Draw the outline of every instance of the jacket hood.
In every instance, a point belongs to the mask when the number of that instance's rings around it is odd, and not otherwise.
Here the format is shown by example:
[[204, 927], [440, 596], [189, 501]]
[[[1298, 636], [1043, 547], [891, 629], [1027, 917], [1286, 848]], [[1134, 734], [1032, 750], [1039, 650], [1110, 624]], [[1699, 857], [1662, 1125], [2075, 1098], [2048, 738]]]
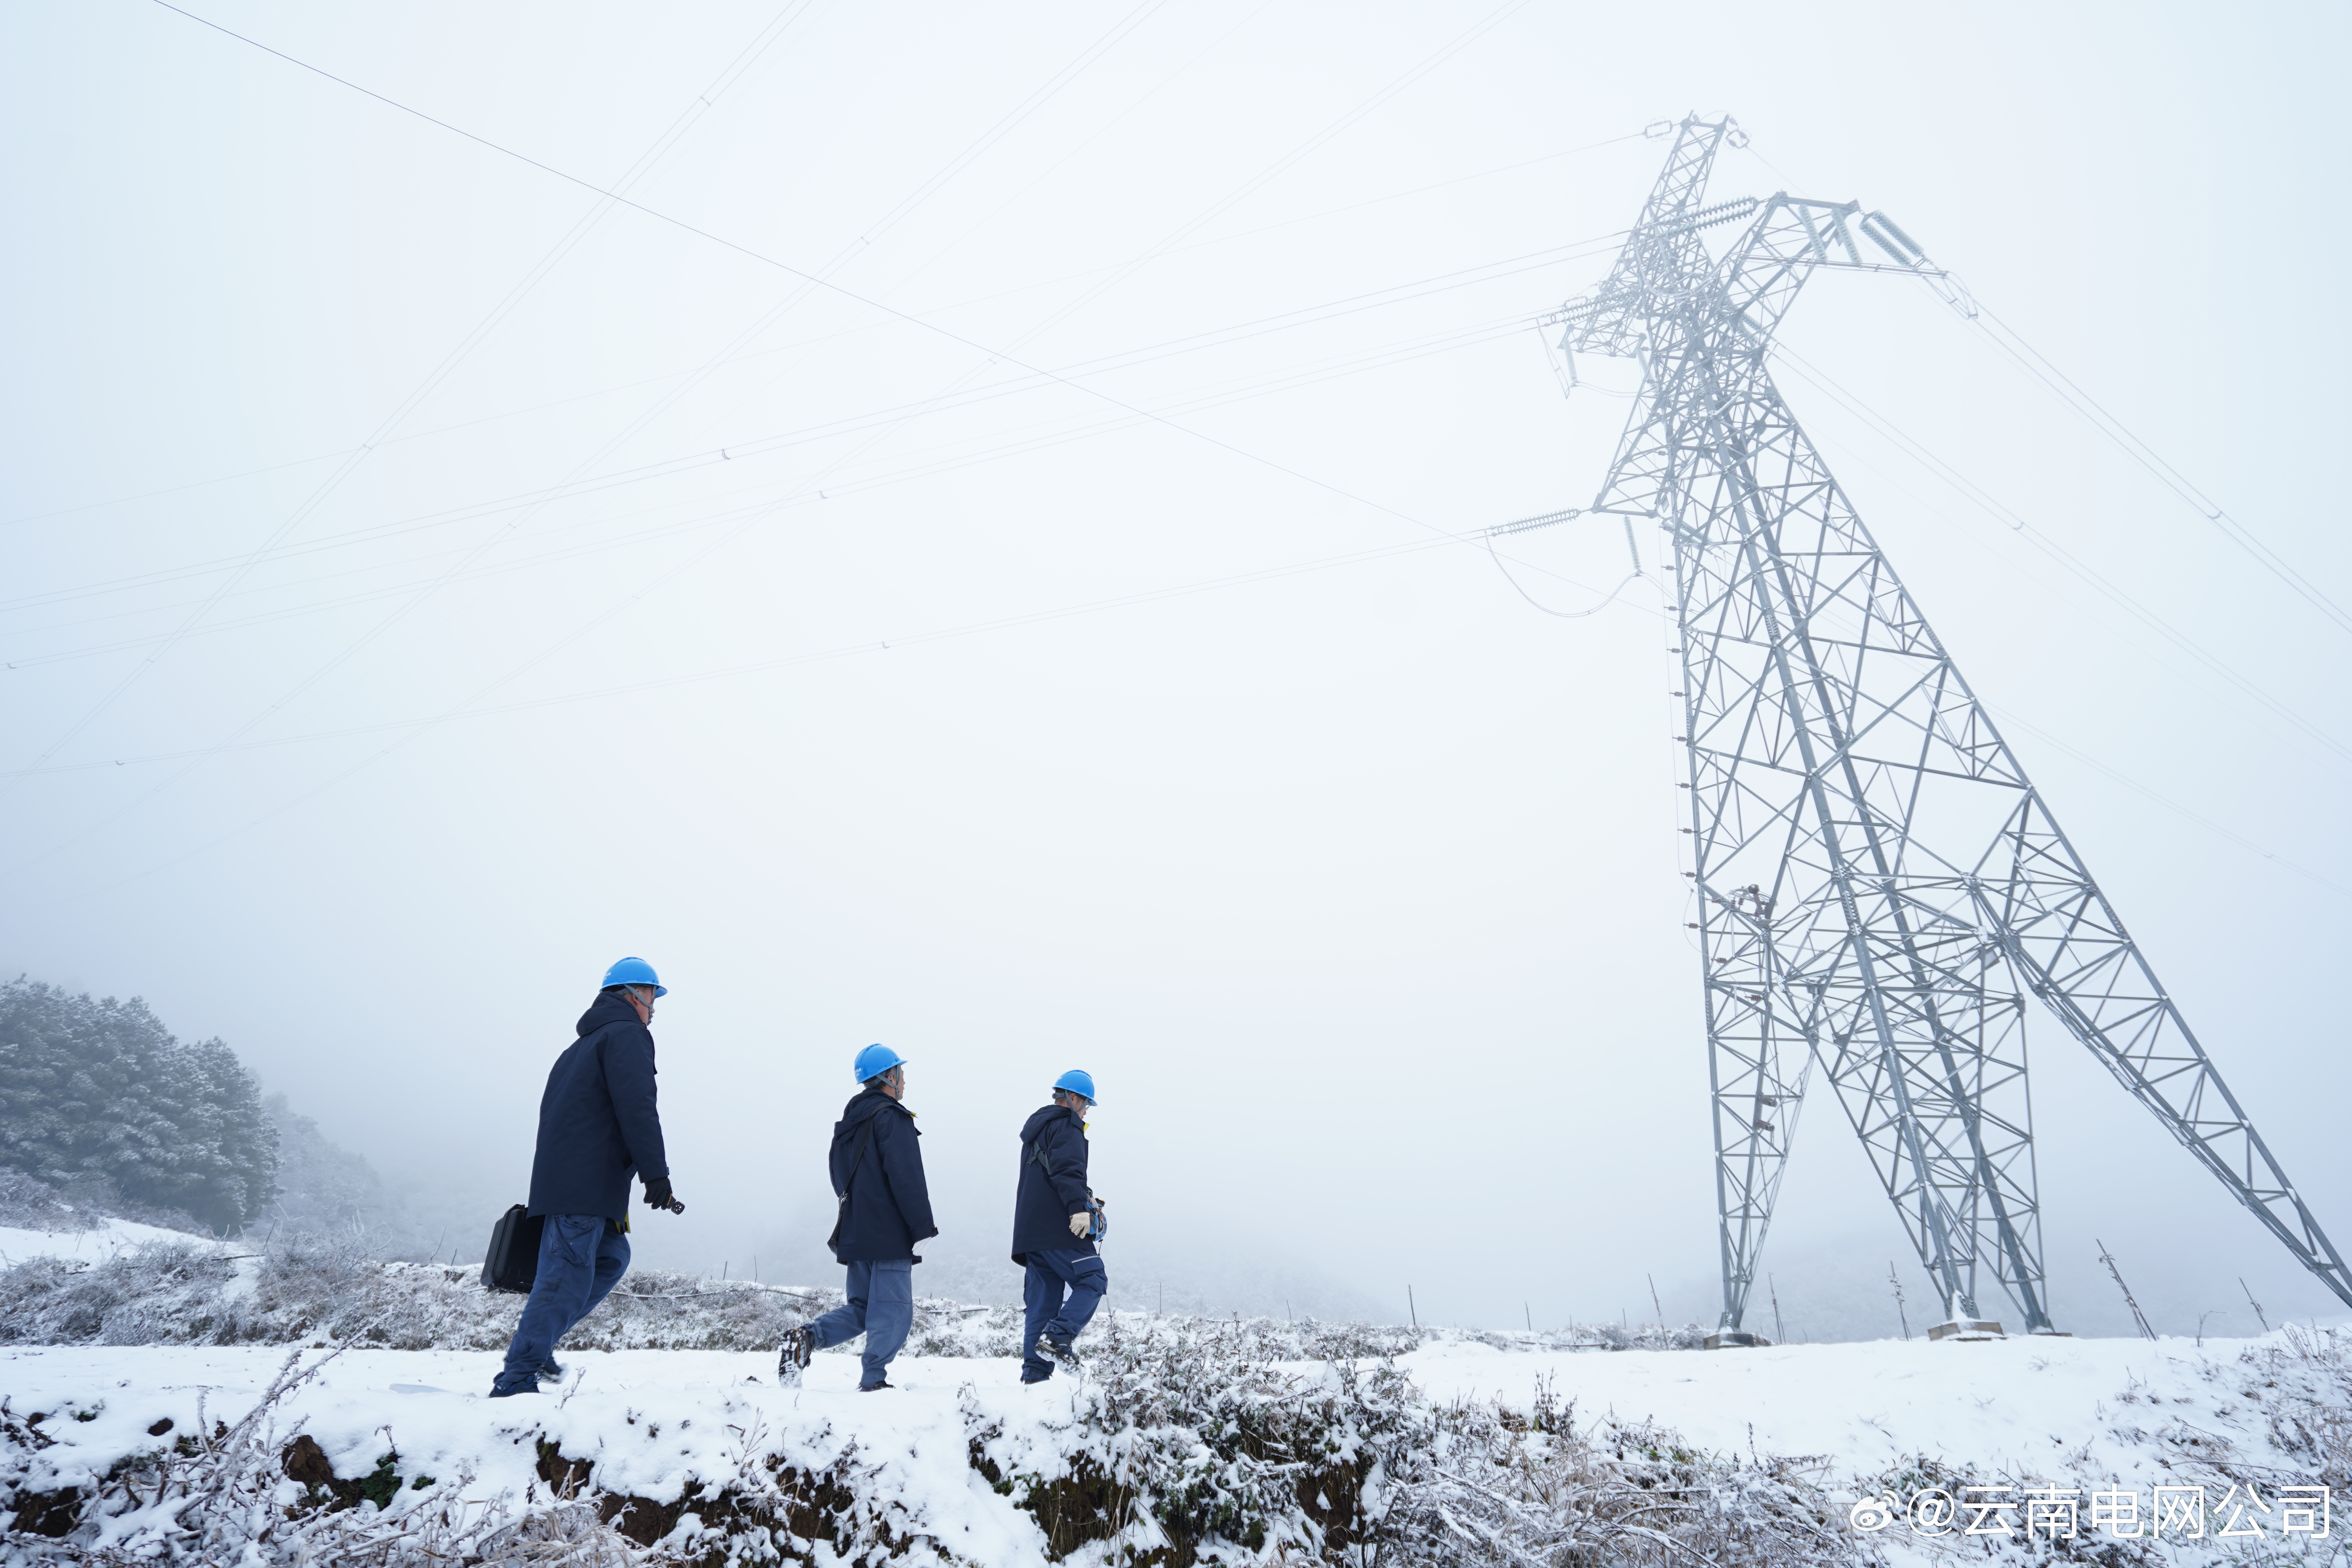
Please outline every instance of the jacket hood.
[[583, 1037], [614, 1023], [642, 1024], [633, 1005], [621, 997], [601, 994], [578, 1020], [576, 1026], [578, 1036]]
[[1082, 1127], [1083, 1123], [1066, 1108], [1050, 1104], [1034, 1112], [1024, 1124], [1020, 1136], [1022, 1142], [1026, 1142], [1034, 1139], [1044, 1127], [1056, 1117], [1067, 1117]]
[[843, 1128], [854, 1128], [880, 1112], [884, 1107], [904, 1109], [900, 1102], [877, 1089], [864, 1089], [850, 1100], [845, 1109], [842, 1122]]

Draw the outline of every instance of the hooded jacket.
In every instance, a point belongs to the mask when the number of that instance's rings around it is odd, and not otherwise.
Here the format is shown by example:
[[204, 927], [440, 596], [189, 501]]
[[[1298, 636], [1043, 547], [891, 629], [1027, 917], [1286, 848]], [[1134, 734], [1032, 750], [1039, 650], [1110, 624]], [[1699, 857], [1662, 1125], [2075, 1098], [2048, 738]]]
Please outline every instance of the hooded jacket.
[[[839, 1262], [898, 1260], [911, 1258], [916, 1242], [937, 1235], [913, 1114], [875, 1085], [851, 1100], [835, 1128], [829, 1152], [829, 1173], [835, 1194], [848, 1194], [835, 1249]], [[869, 1122], [873, 1131], [869, 1140], [864, 1136]]]
[[1061, 1106], [1049, 1105], [1033, 1113], [1023, 1128], [1012, 1253], [1013, 1262], [1025, 1266], [1030, 1251], [1075, 1251], [1094, 1255], [1095, 1243], [1072, 1235], [1068, 1217], [1087, 1209], [1091, 1193], [1087, 1184], [1088, 1144], [1080, 1115]]
[[601, 994], [576, 1023], [577, 1039], [555, 1060], [542, 1095], [528, 1209], [530, 1215], [568, 1214], [602, 1215], [617, 1222], [626, 1218], [631, 1175], [667, 1176], [668, 1170], [656, 1102], [655, 1041], [630, 1002], [618, 994]]

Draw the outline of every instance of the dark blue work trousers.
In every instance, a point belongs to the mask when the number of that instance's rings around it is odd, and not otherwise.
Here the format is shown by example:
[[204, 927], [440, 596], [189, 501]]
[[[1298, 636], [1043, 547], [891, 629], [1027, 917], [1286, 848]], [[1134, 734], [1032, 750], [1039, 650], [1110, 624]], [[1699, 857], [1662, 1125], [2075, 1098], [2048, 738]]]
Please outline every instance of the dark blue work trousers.
[[1024, 1383], [1041, 1382], [1051, 1375], [1055, 1364], [1041, 1355], [1037, 1342], [1042, 1333], [1058, 1338], [1075, 1338], [1090, 1321], [1107, 1289], [1107, 1272], [1098, 1255], [1075, 1248], [1031, 1249], [1025, 1254], [1024, 1357], [1022, 1376]]
[[886, 1384], [887, 1365], [908, 1340], [912, 1325], [912, 1258], [868, 1261], [853, 1259], [845, 1265], [845, 1303], [805, 1325], [814, 1349], [822, 1349], [864, 1333], [860, 1388], [870, 1389]]
[[492, 1392], [500, 1394], [535, 1391], [540, 1372], [551, 1361], [557, 1342], [602, 1301], [625, 1273], [632, 1252], [619, 1224], [601, 1215], [549, 1215], [544, 1217], [536, 1278]]

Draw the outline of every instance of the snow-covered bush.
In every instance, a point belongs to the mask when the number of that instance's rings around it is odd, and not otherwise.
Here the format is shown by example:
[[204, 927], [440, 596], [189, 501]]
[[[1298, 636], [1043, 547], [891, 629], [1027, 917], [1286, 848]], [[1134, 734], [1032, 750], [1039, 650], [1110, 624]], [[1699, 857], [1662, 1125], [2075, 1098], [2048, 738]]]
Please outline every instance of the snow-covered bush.
[[0, 1226], [50, 1232], [80, 1232], [104, 1226], [105, 1218], [89, 1208], [70, 1204], [60, 1190], [18, 1171], [0, 1168]]
[[[100, 1260], [38, 1257], [0, 1270], [0, 1344], [192, 1344], [362, 1343], [380, 1348], [502, 1350], [512, 1333], [521, 1298], [485, 1291], [475, 1266], [384, 1261], [374, 1234], [354, 1226], [330, 1235], [273, 1230], [257, 1243], [158, 1242], [122, 1249]], [[789, 1329], [840, 1303], [841, 1290], [719, 1280], [656, 1269], [633, 1269], [601, 1307], [573, 1330], [565, 1343], [580, 1349], [772, 1350]], [[1399, 1355], [1434, 1342], [1471, 1342], [1511, 1352], [1696, 1347], [1696, 1328], [1628, 1332], [1615, 1324], [1528, 1333], [1234, 1318], [1220, 1328], [1260, 1361], [1326, 1363]], [[1020, 1354], [1021, 1309], [919, 1298], [907, 1354], [994, 1358]], [[1126, 1312], [1112, 1315], [1124, 1323], [1202, 1321]]]
[[317, 1446], [302, 1436], [289, 1436], [283, 1402], [319, 1373], [335, 1352], [305, 1363], [300, 1351], [289, 1357], [259, 1400], [235, 1424], [200, 1419], [184, 1434], [155, 1430], [156, 1445], [122, 1459], [88, 1487], [28, 1495], [23, 1484], [51, 1441], [42, 1430], [43, 1414], [19, 1415], [0, 1403], [0, 1506], [13, 1510], [13, 1528], [0, 1537], [0, 1564], [79, 1563], [102, 1568], [163, 1563], [394, 1568], [443, 1568], [457, 1563], [572, 1568], [625, 1568], [639, 1556], [586, 1507], [566, 1503], [535, 1510], [509, 1498], [468, 1498], [473, 1476], [387, 1476], [384, 1484], [339, 1482], [305, 1467]]
[[[394, 1349], [503, 1350], [511, 1336], [523, 1298], [485, 1290], [475, 1267], [378, 1261], [358, 1236], [332, 1238], [299, 1236], [271, 1246], [260, 1258], [248, 1300], [221, 1329], [218, 1342], [348, 1342]], [[711, 1280], [662, 1270], [633, 1269], [598, 1309], [572, 1331], [564, 1342], [578, 1349], [773, 1349], [788, 1329], [838, 1300], [838, 1294]]]
[[2266, 1340], [2245, 1350], [2234, 1368], [2237, 1396], [2262, 1410], [2272, 1444], [2309, 1468], [2304, 1482], [2328, 1487], [2336, 1496], [2352, 1495], [2352, 1329], [2315, 1327], [2306, 1330], [2289, 1324], [2277, 1342]]
[[153, 1242], [89, 1260], [40, 1255], [0, 1271], [0, 1344], [121, 1344], [237, 1342], [224, 1337], [237, 1267], [215, 1246], [193, 1239], [186, 1242]]
[[999, 1492], [1035, 1517], [1056, 1557], [1098, 1542], [1111, 1543], [1107, 1561], [1166, 1563], [1265, 1562], [1296, 1553], [1308, 1561], [1345, 1561], [1380, 1517], [1382, 1468], [1416, 1438], [1422, 1422], [1410, 1384], [1387, 1359], [1304, 1363], [1274, 1360], [1261, 1326], [1192, 1320], [1112, 1320], [1088, 1346], [1086, 1382], [1073, 1397], [1067, 1420], [1013, 1429], [965, 1402], [973, 1468]]
[[1787, 1568], [1859, 1563], [1864, 1556], [1822, 1485], [1829, 1467], [1820, 1459], [1738, 1458], [1696, 1451], [1670, 1430], [1604, 1416], [1579, 1429], [1572, 1403], [1562, 1405], [1540, 1385], [1530, 1409], [1519, 1413], [1495, 1403], [1463, 1403], [1437, 1410], [1394, 1469], [1392, 1502], [1381, 1521], [1368, 1562], [1443, 1568], [1542, 1564], [1549, 1568], [1659, 1568], [1699, 1563], [1724, 1568]]
[[[512, 1334], [523, 1299], [484, 1289], [476, 1267], [385, 1262], [372, 1257], [368, 1237], [356, 1230], [339, 1236], [278, 1235], [250, 1253], [203, 1242], [152, 1242], [93, 1259], [43, 1256], [0, 1270], [0, 1344], [358, 1344], [388, 1349], [503, 1350]], [[840, 1303], [841, 1291], [721, 1281], [656, 1269], [632, 1270], [601, 1306], [568, 1335], [565, 1344], [579, 1349], [774, 1350], [789, 1329]], [[1020, 1316], [1015, 1309], [977, 1308], [927, 1299], [918, 1304], [912, 1354], [992, 1355], [1017, 1354]]]

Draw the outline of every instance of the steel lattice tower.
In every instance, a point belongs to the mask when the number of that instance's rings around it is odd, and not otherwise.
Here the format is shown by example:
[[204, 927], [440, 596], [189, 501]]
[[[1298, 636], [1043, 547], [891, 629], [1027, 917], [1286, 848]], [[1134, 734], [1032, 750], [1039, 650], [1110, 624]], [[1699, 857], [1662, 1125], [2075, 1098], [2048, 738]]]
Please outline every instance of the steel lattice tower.
[[[2049, 1330], [2023, 1038], [2024, 993], [2031, 992], [2336, 1296], [2352, 1305], [2352, 1274], [2250, 1121], [1776, 388], [1767, 364], [1776, 327], [1819, 268], [1939, 274], [1899, 228], [1854, 204], [1776, 196], [1701, 205], [1712, 164], [1733, 122], [1691, 117], [1680, 122], [1667, 163], [1612, 271], [1597, 289], [1557, 313], [1566, 350], [1639, 358], [1644, 374], [1595, 510], [1655, 521], [1674, 551], [1696, 893], [1712, 1092], [1724, 1292], [1719, 1331], [1735, 1343], [1809, 1079], [1817, 1062], [1866, 1150], [1952, 1320], [1978, 1319], [1989, 1270], [2028, 1331]], [[1743, 224], [1717, 260], [1701, 233]]]

